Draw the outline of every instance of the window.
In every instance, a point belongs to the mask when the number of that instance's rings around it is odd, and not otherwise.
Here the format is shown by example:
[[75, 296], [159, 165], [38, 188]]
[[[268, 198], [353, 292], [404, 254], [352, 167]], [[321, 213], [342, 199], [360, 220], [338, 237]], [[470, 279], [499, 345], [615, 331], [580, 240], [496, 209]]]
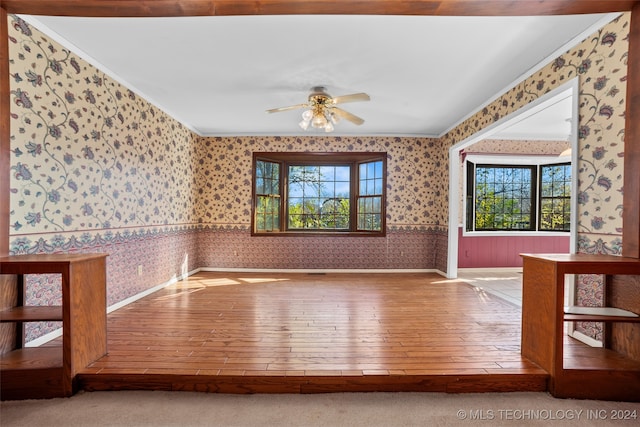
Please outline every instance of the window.
[[311, 233], [349, 233], [385, 235], [385, 199], [386, 153], [322, 153], [318, 154], [300, 153], [254, 153], [254, 167], [253, 220], [252, 229], [254, 234]]
[[544, 165], [540, 166], [540, 210], [539, 229], [546, 231], [570, 231], [571, 168], [569, 164], [557, 164], [555, 165]]
[[571, 163], [525, 165], [493, 164], [477, 164], [467, 160], [467, 172], [466, 231], [570, 231]]

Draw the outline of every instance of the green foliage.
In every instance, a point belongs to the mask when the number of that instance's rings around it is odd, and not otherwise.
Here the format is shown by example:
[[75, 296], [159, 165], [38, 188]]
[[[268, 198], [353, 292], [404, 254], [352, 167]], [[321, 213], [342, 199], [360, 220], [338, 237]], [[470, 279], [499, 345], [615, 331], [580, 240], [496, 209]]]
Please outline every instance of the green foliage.
[[571, 170], [569, 165], [565, 164], [560, 164], [556, 165], [550, 165], [541, 167], [542, 178], [541, 183], [540, 218], [540, 230], [551, 231], [570, 231], [570, 217], [571, 205], [570, 201], [571, 191]]
[[520, 229], [528, 227], [530, 214], [523, 214], [519, 204], [519, 200], [505, 197], [504, 195], [497, 194], [485, 184], [480, 184], [476, 186], [476, 208], [475, 229], [480, 230], [509, 229]]
[[288, 225], [290, 229], [349, 229], [349, 198], [337, 198], [317, 199], [306, 199], [303, 203], [288, 204]]
[[570, 231], [570, 198], [563, 198], [561, 199], [542, 199], [541, 203], [540, 222], [540, 230], [551, 231]]
[[[534, 179], [534, 167], [526, 166], [478, 165], [475, 170], [475, 192], [473, 196], [475, 204], [475, 230], [535, 230], [534, 211], [536, 189]], [[540, 219], [538, 230], [549, 231], [570, 231], [571, 166], [568, 162], [559, 164], [541, 165], [538, 170], [539, 199], [537, 209]]]
[[289, 171], [288, 225], [288, 229], [306, 229], [317, 230], [328, 229], [332, 230], [349, 228], [349, 194], [336, 192], [336, 168], [331, 166], [320, 167], [316, 166], [290, 166]]

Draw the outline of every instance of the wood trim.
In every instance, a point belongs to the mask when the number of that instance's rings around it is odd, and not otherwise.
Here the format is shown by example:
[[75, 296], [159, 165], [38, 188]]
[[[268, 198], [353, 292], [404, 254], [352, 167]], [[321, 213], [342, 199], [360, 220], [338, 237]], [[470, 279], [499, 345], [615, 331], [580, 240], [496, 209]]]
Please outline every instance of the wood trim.
[[638, 168], [640, 161], [640, 116], [640, 3], [637, 3], [632, 10], [630, 27], [627, 80], [627, 93], [624, 152], [624, 181], [622, 255], [627, 257], [640, 258], [640, 220], [638, 212], [640, 212], [640, 168]]
[[[323, 152], [317, 153], [284, 151], [282, 152], [253, 152], [252, 169], [253, 173], [252, 184], [251, 235], [272, 237], [276, 236], [297, 237], [311, 236], [315, 237], [322, 236], [342, 237], [346, 236], [371, 237], [386, 237], [386, 208], [387, 152]], [[350, 214], [350, 229], [338, 231], [324, 230], [291, 230], [287, 228], [288, 208], [287, 196], [288, 178], [287, 168], [292, 165], [342, 165], [351, 167], [350, 198], [351, 205]], [[360, 163], [382, 161], [383, 167], [381, 227], [381, 231], [373, 231], [357, 230], [357, 223], [356, 212], [359, 198], [358, 183], [359, 174], [358, 170]], [[256, 232], [256, 214], [257, 198], [255, 180], [257, 167], [256, 163], [260, 160], [280, 164], [280, 222], [279, 231], [268, 232], [264, 231]]]
[[[42, 306], [28, 306], [22, 305], [24, 298], [19, 298], [18, 307], [2, 312], [2, 321], [22, 323], [26, 322], [48, 320], [62, 321], [62, 346], [51, 352], [45, 350], [26, 348], [3, 355], [0, 367], [2, 399], [35, 398], [45, 395], [58, 397], [71, 396], [74, 392], [76, 374], [98, 358], [107, 353], [106, 323], [106, 254], [102, 253], [75, 254], [23, 255], [0, 257], [0, 274], [18, 274], [18, 293], [24, 287], [24, 275], [35, 274], [52, 273], [61, 275], [62, 307]], [[22, 374], [26, 371], [40, 370], [37, 380], [26, 384]]]
[[472, 16], [492, 15], [503, 16], [530, 15], [554, 15], [615, 12], [631, 10], [636, 0], [585, 1], [581, 0], [520, 0], [516, 1], [494, 0], [418, 0], [408, 1], [386, 0], [315, 0], [311, 1], [299, 0], [128, 0], [0, 0], [0, 4], [7, 12], [40, 15], [117, 17], [122, 16], [214, 16], [237, 15], [317, 14], [382, 14], [405, 15], [449, 15]]
[[62, 306], [52, 306], [30, 307], [21, 306], [12, 308], [12, 309], [0, 311], [0, 322], [47, 321], [62, 321]]
[[9, 247], [9, 224], [10, 186], [8, 177], [10, 173], [10, 95], [8, 40], [8, 15], [5, 9], [0, 9], [0, 177], [2, 177], [0, 187], [0, 256], [8, 255]]
[[[555, 397], [638, 401], [640, 397], [640, 360], [603, 348], [588, 348], [565, 335], [564, 328], [566, 321], [595, 320], [609, 322], [638, 322], [637, 318], [623, 318], [615, 316], [597, 316], [589, 315], [582, 317], [564, 314], [564, 283], [566, 274], [585, 274], [628, 275], [636, 278], [640, 273], [640, 259], [615, 256], [583, 254], [542, 255], [523, 254], [522, 327], [521, 354], [536, 363], [550, 374], [549, 391]], [[632, 333], [626, 337], [628, 344], [637, 345]]]
[[[0, 8], [0, 256], [8, 255], [9, 247], [10, 186], [8, 177], [10, 173], [10, 92], [8, 46], [8, 17], [5, 9]], [[0, 275], [0, 310], [12, 307], [16, 304], [16, 276]], [[16, 323], [2, 323], [0, 327], [0, 355], [16, 347], [16, 341], [22, 337], [22, 332], [20, 328], [16, 329]]]

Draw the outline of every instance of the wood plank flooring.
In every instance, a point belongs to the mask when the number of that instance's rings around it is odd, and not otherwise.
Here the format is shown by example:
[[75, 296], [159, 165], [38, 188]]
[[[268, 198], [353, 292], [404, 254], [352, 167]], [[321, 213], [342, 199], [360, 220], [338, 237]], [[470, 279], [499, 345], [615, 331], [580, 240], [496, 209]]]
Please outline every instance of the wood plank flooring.
[[455, 392], [510, 391], [546, 391], [547, 373], [520, 355], [520, 308], [499, 298], [482, 292], [465, 283], [450, 281], [436, 274], [298, 274], [201, 272], [108, 315], [108, 353], [80, 373], [77, 387], [88, 390], [154, 389], [242, 393], [269, 392], [301, 393], [343, 391], [432, 391]]

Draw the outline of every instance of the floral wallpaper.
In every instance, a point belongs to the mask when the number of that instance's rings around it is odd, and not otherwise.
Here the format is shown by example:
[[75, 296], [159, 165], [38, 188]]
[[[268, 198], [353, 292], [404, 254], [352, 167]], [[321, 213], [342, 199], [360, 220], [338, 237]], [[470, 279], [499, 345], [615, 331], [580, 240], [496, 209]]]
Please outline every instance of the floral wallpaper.
[[60, 46], [48, 40], [18, 17], [11, 17], [10, 51], [12, 142], [11, 185], [11, 226], [13, 235], [105, 229], [194, 222], [194, 196], [190, 191], [196, 164], [191, 132], [164, 113]]
[[[70, 52], [50, 41], [18, 17], [11, 17], [11, 94], [12, 98], [11, 235], [18, 236], [42, 233], [63, 233], [183, 224], [249, 225], [250, 219], [251, 185], [251, 152], [256, 151], [383, 151], [388, 153], [388, 223], [392, 226], [439, 226], [446, 223], [446, 215], [432, 200], [446, 190], [446, 183], [435, 179], [446, 162], [440, 141], [426, 138], [348, 138], [334, 137], [272, 138], [198, 138], [170, 117]], [[13, 250], [24, 251], [29, 244], [19, 239], [13, 239]], [[49, 247], [62, 246], [64, 238], [47, 238]]]
[[[579, 83], [578, 186], [578, 252], [621, 255], [624, 139], [628, 42], [630, 14], [625, 13], [596, 32], [574, 48], [568, 51], [488, 105], [443, 137], [447, 146], [454, 145], [569, 80], [578, 77]], [[602, 304], [602, 281], [585, 276], [578, 280], [578, 303], [595, 306]], [[582, 331], [593, 337], [601, 338], [600, 327], [595, 325], [581, 325]]]
[[[197, 192], [200, 202], [197, 213], [203, 231], [200, 242], [202, 265], [221, 268], [310, 269], [435, 269], [446, 272], [446, 210], [434, 203], [441, 194], [447, 191], [447, 183], [438, 178], [446, 164], [445, 156], [440, 141], [426, 138], [362, 137], [311, 137], [263, 137], [201, 138], [198, 143], [200, 154]], [[387, 153], [387, 235], [383, 237], [365, 238], [354, 236], [326, 237], [251, 237], [252, 153], [278, 151], [331, 152], [366, 151]]]
[[252, 137], [221, 138], [201, 138], [198, 144], [200, 152], [198, 184], [197, 192], [200, 203], [197, 209], [197, 216], [202, 224], [230, 225], [248, 228], [250, 224], [251, 200], [252, 152], [298, 151], [311, 152], [338, 152], [363, 151], [387, 153], [387, 226], [391, 228], [414, 227], [442, 227], [447, 221], [445, 211], [433, 201], [448, 191], [447, 183], [438, 178], [443, 168], [447, 167], [447, 160], [439, 140], [425, 138], [367, 137]]
[[559, 155], [565, 150], [571, 147], [570, 142], [566, 141], [530, 140], [510, 140], [490, 139], [490, 138], [478, 142], [470, 146], [463, 150], [465, 154], [506, 154], [529, 155], [535, 156], [544, 155]]

